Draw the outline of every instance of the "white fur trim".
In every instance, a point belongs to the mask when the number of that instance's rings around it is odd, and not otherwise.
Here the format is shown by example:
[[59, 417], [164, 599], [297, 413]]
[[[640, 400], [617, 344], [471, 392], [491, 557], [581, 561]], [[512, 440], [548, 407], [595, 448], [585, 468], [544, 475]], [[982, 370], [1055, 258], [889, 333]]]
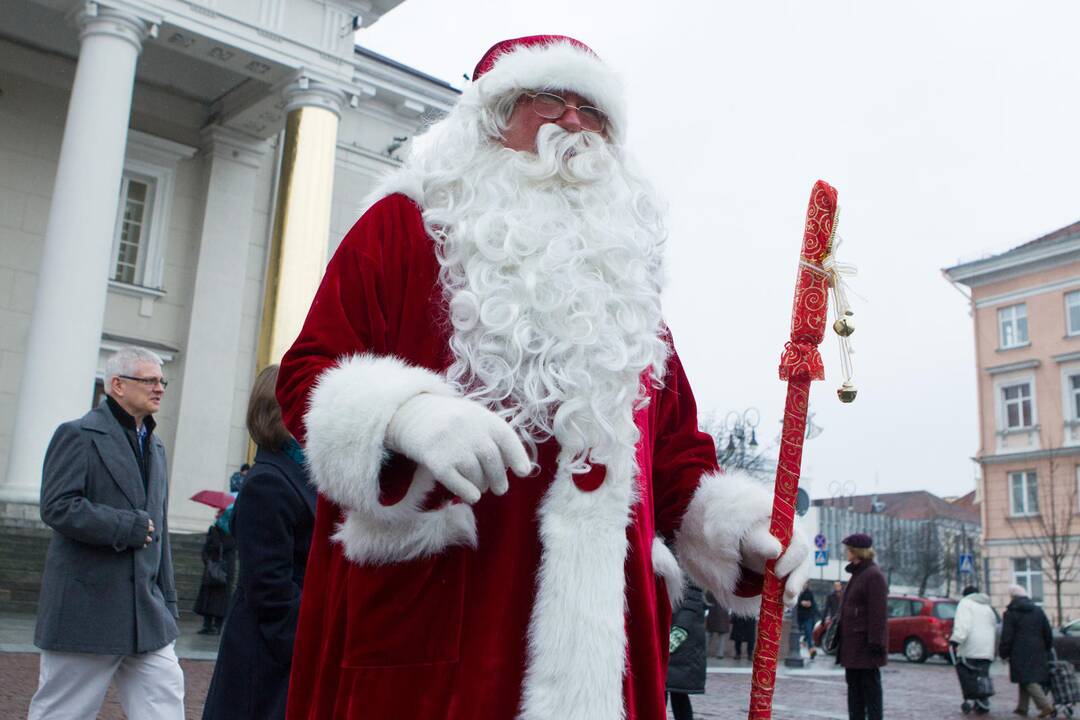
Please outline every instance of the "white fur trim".
[[568, 468], [570, 454], [561, 452], [556, 476], [539, 509], [542, 550], [536, 594], [529, 631], [528, 658], [518, 720], [622, 720], [625, 716], [623, 689], [627, 642], [625, 624], [625, 560], [628, 547], [627, 528], [636, 496], [634, 483], [637, 469], [631, 453], [607, 466], [607, 478], [594, 492], [579, 491]]
[[403, 403], [420, 393], [455, 395], [446, 380], [426, 369], [410, 366], [393, 356], [357, 355], [343, 359], [320, 375], [312, 392], [306, 417], [307, 439], [305, 450], [313, 481], [321, 493], [344, 509], [347, 517], [334, 535], [352, 561], [365, 565], [403, 561], [436, 553], [451, 545], [476, 546], [476, 524], [471, 507], [456, 503], [431, 511], [420, 510], [425, 497], [434, 487], [434, 480], [424, 467], [419, 468], [404, 499], [391, 506], [379, 502], [379, 473], [388, 453], [384, 446], [385, 431], [391, 417]]
[[654, 539], [652, 546], [652, 564], [654, 573], [664, 581], [672, 609], [680, 606], [685, 588], [685, 578], [682, 570], [673, 554], [660, 537]]
[[462, 102], [477, 102], [480, 97], [495, 98], [516, 90], [552, 91], [565, 90], [576, 92], [594, 102], [609, 118], [609, 136], [625, 138], [626, 114], [623, 85], [616, 73], [595, 55], [567, 41], [557, 41], [545, 45], [520, 46], [498, 58], [493, 67], [476, 82], [469, 85], [462, 94]]
[[684, 568], [696, 584], [711, 591], [721, 605], [739, 615], [756, 615], [760, 608], [760, 597], [746, 598], [735, 596], [734, 591], [740, 576], [740, 542], [748, 531], [771, 515], [773, 497], [767, 488], [743, 473], [712, 473], [704, 475], [687, 509], [676, 537], [676, 552]]

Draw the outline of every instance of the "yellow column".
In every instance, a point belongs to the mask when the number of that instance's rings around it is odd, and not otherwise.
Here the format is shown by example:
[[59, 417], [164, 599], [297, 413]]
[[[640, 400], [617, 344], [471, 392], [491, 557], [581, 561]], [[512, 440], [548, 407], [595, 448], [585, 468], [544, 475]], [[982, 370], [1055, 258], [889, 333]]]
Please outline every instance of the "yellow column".
[[341, 108], [346, 96], [340, 91], [304, 77], [285, 90], [287, 119], [264, 296], [257, 361], [257, 371], [279, 361], [298, 335], [324, 272], [327, 257], [337, 134]]

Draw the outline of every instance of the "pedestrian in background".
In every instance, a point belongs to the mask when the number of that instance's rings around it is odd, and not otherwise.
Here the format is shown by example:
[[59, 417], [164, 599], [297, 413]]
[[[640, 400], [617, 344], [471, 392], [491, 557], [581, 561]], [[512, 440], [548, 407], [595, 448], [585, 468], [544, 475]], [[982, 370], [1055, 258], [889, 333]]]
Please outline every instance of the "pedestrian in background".
[[707, 649], [709, 656], [723, 659], [726, 654], [726, 640], [731, 628], [730, 615], [728, 610], [720, 605], [713, 595], [707, 592], [705, 597], [707, 609], [706, 622], [706, 628], [708, 640]]
[[235, 505], [232, 524], [239, 555], [239, 581], [233, 596], [203, 714], [204, 720], [272, 720], [284, 718], [293, 646], [309, 547], [313, 531], [316, 493], [307, 476], [302, 449], [285, 428], [275, 394], [278, 366], [273, 364], [262, 371], [254, 382], [247, 413], [247, 429], [258, 448], [254, 462]]
[[30, 720], [96, 717], [110, 683], [114, 679], [124, 711], [129, 719], [184, 720], [184, 677], [174, 650], [178, 614], [167, 523], [168, 503], [167, 463], [163, 442], [156, 436], [153, 414], [159, 410], [166, 385], [158, 355], [140, 348], [123, 347], [107, 359], [104, 378], [105, 400], [80, 419], [59, 425], [49, 445], [44, 460], [39, 508], [42, 521], [54, 530], [45, 561], [34, 642], [41, 650], [38, 688], [29, 707]]
[[833, 589], [827, 597], [824, 606], [823, 620], [827, 620], [835, 617], [839, 611], [843, 594], [843, 583], [837, 581], [833, 583]]
[[1029, 707], [1029, 702], [1033, 700], [1040, 713], [1037, 717], [1053, 717], [1053, 708], [1042, 685], [1050, 683], [1049, 662], [1053, 639], [1051, 626], [1044, 612], [1028, 596], [1026, 589], [1018, 585], [1011, 585], [1008, 591], [1012, 599], [1005, 612], [999, 649], [1000, 658], [1010, 661], [1010, 681], [1019, 685], [1018, 703], [1015, 714], [1027, 716]]
[[679, 606], [674, 610], [669, 640], [669, 661], [666, 684], [674, 720], [693, 720], [693, 708], [689, 695], [705, 693], [706, 675], [706, 613], [704, 592], [696, 586], [688, 585]]
[[813, 643], [813, 631], [818, 615], [818, 611], [815, 597], [808, 581], [798, 598], [796, 606], [796, 618], [811, 659], [816, 658], [816, 650]]
[[756, 637], [756, 617], [733, 614], [731, 618], [731, 638], [734, 643], [735, 659], [738, 660], [742, 659], [742, 647], [745, 642], [747, 649], [746, 658], [752, 659], [754, 651], [754, 645]]
[[238, 495], [245, 481], [250, 469], [250, 465], [244, 462], [239, 469], [230, 476], [229, 487], [230, 492], [234, 495]]
[[836, 662], [845, 668], [849, 716], [850, 720], [883, 720], [883, 698], [880, 669], [887, 661], [887, 607], [888, 585], [886, 578], [874, 560], [875, 555], [871, 536], [857, 532], [843, 539], [849, 564], [845, 568], [852, 575], [844, 592], [839, 614], [839, 645]]
[[235, 570], [236, 542], [230, 528], [231, 513], [221, 509], [214, 523], [208, 529], [201, 555], [204, 569], [197, 597], [193, 609], [195, 613], [203, 617], [203, 626], [197, 633], [215, 635], [220, 633], [228, 607]]
[[970, 668], [974, 676], [989, 677], [989, 669], [995, 655], [995, 643], [997, 616], [990, 604], [990, 596], [979, 592], [976, 586], [968, 586], [963, 591], [963, 597], [957, 606], [950, 640], [958, 665], [958, 673], [961, 677], [965, 700], [971, 700], [973, 709], [980, 714], [988, 713], [990, 709], [989, 698], [969, 692], [963, 686], [965, 668]]

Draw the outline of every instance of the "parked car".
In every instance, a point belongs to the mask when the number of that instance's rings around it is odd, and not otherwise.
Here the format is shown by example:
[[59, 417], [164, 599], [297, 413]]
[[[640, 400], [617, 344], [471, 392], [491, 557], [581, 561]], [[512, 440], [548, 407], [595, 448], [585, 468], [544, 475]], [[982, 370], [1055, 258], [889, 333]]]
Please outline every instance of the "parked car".
[[[940, 655], [948, 658], [948, 639], [951, 633], [958, 601], [945, 598], [929, 598], [906, 595], [890, 595], [887, 600], [888, 618], [888, 653], [901, 653], [911, 662], [925, 662], [931, 655]], [[820, 646], [829, 620], [817, 625], [813, 634], [815, 645]], [[1077, 654], [1080, 655], [1080, 623], [1074, 630]]]
[[1066, 624], [1054, 632], [1053, 644], [1058, 660], [1071, 662], [1075, 667], [1080, 668], [1080, 618]]

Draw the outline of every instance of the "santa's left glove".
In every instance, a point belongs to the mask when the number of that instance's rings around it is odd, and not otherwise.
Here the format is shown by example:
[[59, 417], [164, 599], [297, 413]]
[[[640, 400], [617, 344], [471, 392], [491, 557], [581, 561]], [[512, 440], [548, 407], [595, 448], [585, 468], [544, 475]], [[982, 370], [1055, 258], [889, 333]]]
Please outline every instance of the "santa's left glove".
[[799, 518], [795, 519], [791, 540], [788, 548], [784, 552], [780, 541], [770, 533], [771, 518], [763, 517], [743, 536], [740, 545], [741, 564], [759, 573], [764, 572], [767, 560], [777, 559], [773, 570], [778, 578], [786, 578], [784, 588], [784, 604], [791, 607], [803, 589], [809, 577], [810, 569], [810, 544], [801, 528]]
[[438, 482], [467, 503], [476, 503], [484, 491], [489, 490], [499, 496], [508, 490], [507, 467], [520, 477], [528, 476], [532, 465], [524, 446], [511, 427], [499, 416], [478, 403], [464, 398], [422, 393], [403, 403], [391, 418], [386, 431], [386, 446], [427, 468]]

